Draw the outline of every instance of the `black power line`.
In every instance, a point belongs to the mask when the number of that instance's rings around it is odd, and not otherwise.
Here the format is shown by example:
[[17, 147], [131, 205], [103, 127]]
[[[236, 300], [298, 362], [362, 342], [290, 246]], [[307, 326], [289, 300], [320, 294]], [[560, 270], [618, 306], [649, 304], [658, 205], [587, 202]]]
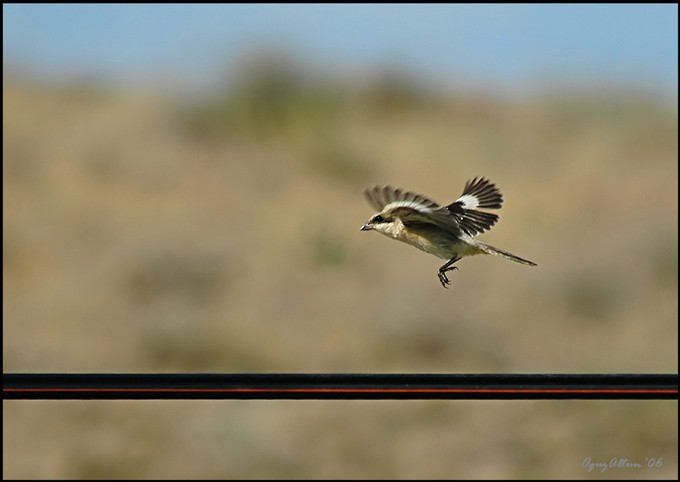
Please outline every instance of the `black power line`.
[[678, 374], [372, 374], [333, 374], [245, 373], [223, 374], [111, 374], [11, 373], [3, 375], [3, 400], [33, 399], [39, 400], [58, 399], [107, 399], [346, 399], [381, 399], [466, 399], [470, 400], [493, 399], [678, 399]]

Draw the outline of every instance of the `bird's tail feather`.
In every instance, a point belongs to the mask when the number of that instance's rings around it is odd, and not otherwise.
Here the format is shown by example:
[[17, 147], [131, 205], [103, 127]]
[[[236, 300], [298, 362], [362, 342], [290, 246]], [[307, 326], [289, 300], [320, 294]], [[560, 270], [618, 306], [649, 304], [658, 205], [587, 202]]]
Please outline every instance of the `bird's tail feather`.
[[516, 262], [522, 264], [533, 266], [537, 266], [537, 264], [531, 261], [524, 259], [513, 254], [495, 247], [482, 243], [478, 241], [476, 244], [484, 253], [493, 255], [505, 258]]

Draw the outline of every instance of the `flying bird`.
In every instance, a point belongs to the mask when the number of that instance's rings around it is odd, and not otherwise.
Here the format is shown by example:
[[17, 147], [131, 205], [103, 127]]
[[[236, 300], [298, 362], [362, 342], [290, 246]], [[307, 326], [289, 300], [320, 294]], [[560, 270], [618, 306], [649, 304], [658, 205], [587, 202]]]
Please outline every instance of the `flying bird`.
[[498, 215], [478, 209], [500, 209], [504, 200], [500, 191], [489, 179], [475, 177], [467, 182], [461, 196], [449, 205], [441, 206], [425, 196], [397, 188], [376, 186], [365, 190], [364, 194], [369, 203], [378, 211], [361, 227], [362, 231], [373, 230], [391, 238], [401, 241], [447, 261], [438, 270], [437, 275], [443, 287], [447, 288], [451, 282], [446, 273], [459, 268], [453, 265], [463, 257], [480, 254], [494, 255], [526, 265], [537, 266], [537, 264], [508, 252], [478, 241], [476, 236], [488, 230], [498, 222]]

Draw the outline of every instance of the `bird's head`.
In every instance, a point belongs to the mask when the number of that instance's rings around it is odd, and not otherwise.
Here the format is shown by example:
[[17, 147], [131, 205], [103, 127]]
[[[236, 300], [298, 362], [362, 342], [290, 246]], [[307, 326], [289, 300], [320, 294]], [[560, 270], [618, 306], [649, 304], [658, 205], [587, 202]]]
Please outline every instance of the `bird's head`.
[[370, 217], [368, 221], [359, 229], [363, 231], [373, 230], [390, 237], [395, 237], [395, 229], [396, 227], [395, 218], [391, 218], [382, 213], [377, 213]]

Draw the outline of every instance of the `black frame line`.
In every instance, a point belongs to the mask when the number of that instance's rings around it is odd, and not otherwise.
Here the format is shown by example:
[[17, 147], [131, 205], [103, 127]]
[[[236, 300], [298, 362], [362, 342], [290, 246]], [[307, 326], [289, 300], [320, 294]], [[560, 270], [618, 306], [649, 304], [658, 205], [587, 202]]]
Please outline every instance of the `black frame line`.
[[68, 373], [3, 373], [3, 400], [105, 400], [214, 399], [379, 400], [415, 400], [436, 399], [459, 400], [603, 399], [678, 399], [678, 374], [408, 374], [286, 373], [195, 373], [191, 374], [155, 373]]

